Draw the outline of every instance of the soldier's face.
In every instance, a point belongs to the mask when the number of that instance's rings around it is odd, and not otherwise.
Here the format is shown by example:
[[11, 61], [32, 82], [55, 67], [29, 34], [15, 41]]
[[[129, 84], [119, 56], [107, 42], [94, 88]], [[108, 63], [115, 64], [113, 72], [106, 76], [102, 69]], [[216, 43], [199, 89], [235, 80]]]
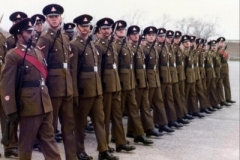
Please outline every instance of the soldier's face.
[[139, 38], [139, 34], [137, 33], [133, 34], [131, 34], [130, 37], [131, 40], [136, 43], [137, 41], [138, 43]]
[[174, 38], [174, 44], [179, 44], [180, 40], [181, 40], [180, 37], [178, 38]]
[[218, 43], [219, 47], [224, 47], [225, 46], [225, 42], [223, 41], [221, 41]]
[[169, 45], [171, 43], [173, 38], [166, 38], [166, 41]]
[[186, 48], [189, 48], [190, 46], [190, 42], [188, 40], [187, 42], [183, 42], [183, 46]]
[[165, 39], [165, 36], [158, 36], [157, 39], [159, 43], [163, 43]]
[[46, 19], [47, 21], [50, 25], [51, 27], [56, 28], [60, 26], [62, 19], [60, 15], [49, 15], [49, 17], [48, 15]]
[[151, 43], [152, 42], [155, 40], [156, 36], [156, 34], [154, 33], [148, 33], [150, 34], [146, 34], [146, 40]]
[[78, 25], [78, 29], [79, 33], [83, 34], [84, 35], [88, 35], [90, 31], [90, 26], [84, 26]]
[[203, 45], [204, 44], [201, 44], [197, 47], [200, 49], [202, 49]]
[[125, 28], [121, 28], [116, 30], [116, 35], [121, 38], [125, 37], [126, 33], [126, 32]]
[[212, 46], [211, 45], [211, 50], [214, 51], [216, 51], [217, 47], [216, 45]]
[[20, 32], [22, 33], [17, 35], [18, 40], [21, 44], [25, 44], [26, 45], [28, 41], [31, 37], [32, 31], [30, 31], [24, 30]]
[[41, 23], [37, 23], [34, 28], [34, 30], [38, 32], [42, 32], [43, 28], [43, 24]]
[[67, 34], [70, 39], [73, 38], [74, 34], [74, 32], [65, 32], [66, 36]]
[[141, 43], [141, 45], [145, 46], [146, 44], [146, 40], [142, 40]]
[[104, 38], [108, 38], [110, 35], [112, 31], [112, 28], [100, 28], [99, 31], [100, 31], [100, 35]]

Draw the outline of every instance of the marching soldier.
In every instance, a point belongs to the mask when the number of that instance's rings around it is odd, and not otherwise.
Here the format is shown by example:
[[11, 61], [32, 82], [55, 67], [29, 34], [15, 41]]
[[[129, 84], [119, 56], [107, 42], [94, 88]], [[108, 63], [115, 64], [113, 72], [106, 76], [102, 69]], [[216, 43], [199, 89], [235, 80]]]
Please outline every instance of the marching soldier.
[[[41, 147], [45, 159], [57, 160], [61, 159], [56, 143], [54, 140], [52, 122], [52, 110], [53, 110], [48, 92], [48, 88], [45, 84], [45, 80], [47, 76], [46, 64], [42, 55], [39, 51], [33, 48], [29, 42], [33, 30], [30, 17], [17, 23], [11, 27], [10, 32], [14, 36], [17, 41], [17, 47], [11, 50], [7, 53], [2, 71], [1, 84], [1, 99], [4, 110], [10, 123], [15, 123], [19, 122], [20, 129], [18, 149], [19, 155], [19, 160], [30, 160], [32, 155], [32, 147], [37, 136]], [[18, 67], [24, 67], [22, 75], [22, 79], [16, 77], [19, 73]], [[16, 90], [15, 84], [21, 83], [19, 90]], [[21, 105], [15, 102], [21, 101]], [[16, 95], [19, 91], [20, 95]], [[31, 134], [28, 133], [31, 129]]]
[[216, 51], [216, 41], [210, 41], [208, 42], [209, 48], [209, 50], [208, 50], [205, 62], [206, 78], [207, 93], [210, 103], [212, 107], [212, 111], [216, 111], [218, 108], [217, 109], [218, 104], [218, 100], [216, 94], [216, 83], [215, 78], [216, 80], [216, 74], [215, 72], [213, 59], [214, 55], [214, 51]]
[[[26, 13], [18, 11], [13, 13], [12, 13], [9, 18], [11, 22], [12, 20], [13, 24], [13, 25], [20, 21], [21, 20], [28, 17]], [[7, 46], [8, 50], [13, 49], [11, 48], [15, 48], [16, 44], [16, 41], [13, 35], [11, 35], [7, 38], [6, 43], [7, 41]]]
[[196, 46], [197, 44], [196, 50], [192, 50], [194, 57], [194, 64], [195, 78], [196, 82], [195, 86], [197, 95], [197, 100], [199, 101], [200, 107], [200, 111], [205, 113], [207, 114], [211, 114], [212, 112], [207, 109], [207, 108], [211, 106], [209, 101], [205, 93], [204, 94], [204, 90], [201, 76], [203, 75], [200, 73], [200, 69], [199, 62], [200, 57], [199, 57], [202, 51], [201, 46], [200, 46], [202, 43], [203, 42], [200, 38], [196, 40]]
[[[99, 52], [96, 49], [94, 44], [89, 38], [89, 33], [92, 16], [85, 14], [77, 17], [73, 21], [77, 26], [78, 34], [77, 38], [70, 43], [72, 49], [71, 66], [73, 81], [74, 97], [78, 97], [78, 105], [75, 106], [76, 114], [76, 133], [77, 149], [78, 159], [80, 160], [89, 158], [84, 149], [84, 133], [88, 114], [91, 117], [96, 135], [98, 144], [99, 159], [118, 159], [108, 152], [107, 140], [102, 137], [107, 137], [104, 128], [104, 117], [102, 95], [102, 90], [98, 67], [99, 64], [98, 59]], [[121, 116], [117, 119], [122, 123]], [[126, 144], [126, 142], [122, 142], [120, 145]], [[116, 125], [115, 122], [114, 120], [113, 124]], [[123, 138], [124, 140], [124, 134], [122, 134]], [[122, 130], [124, 128], [121, 126]]]
[[61, 31], [61, 15], [64, 11], [63, 7], [57, 4], [51, 4], [43, 7], [43, 13], [46, 17], [46, 21], [48, 22], [49, 26], [48, 30], [41, 35], [36, 45], [38, 49], [42, 51], [45, 57], [47, 62], [48, 68], [47, 86], [49, 87], [49, 92], [51, 99], [53, 107], [53, 127], [56, 134], [58, 119], [58, 115], [60, 120], [62, 132], [63, 142], [65, 149], [66, 160], [76, 160], [76, 149], [74, 132], [75, 128], [73, 108], [73, 96], [72, 79], [70, 74], [69, 65], [69, 59], [71, 50], [66, 37]]
[[[220, 37], [217, 39], [218, 47], [219, 45], [218, 53], [221, 58], [221, 76], [224, 89], [225, 95], [225, 102], [230, 103], [235, 103], [235, 101], [231, 100], [231, 89], [229, 79], [229, 71], [228, 62], [229, 56], [227, 52], [226, 52], [225, 39], [224, 37]], [[222, 102], [221, 106], [222, 105], [226, 105], [226, 104]]]
[[[175, 109], [173, 96], [172, 83], [176, 83], [177, 81], [177, 72], [176, 68], [175, 55], [173, 55], [172, 47], [172, 43], [174, 35], [174, 32], [170, 30], [169, 29], [166, 33], [166, 38], [162, 45], [159, 44], [157, 45], [159, 54], [160, 75], [161, 89], [164, 101], [164, 103], [168, 119], [169, 124], [167, 124], [171, 127], [173, 126], [177, 128], [184, 126], [182, 124], [177, 122], [177, 118], [181, 118], [185, 115], [182, 112], [181, 108], [178, 108], [181, 106], [176, 105], [176, 109]], [[176, 110], [179, 111], [180, 117], [177, 117]], [[159, 32], [163, 31], [160, 28]], [[161, 39], [159, 38], [158, 38], [156, 39]]]
[[[150, 107], [148, 97], [148, 84], [146, 74], [145, 60], [145, 56], [139, 42], [141, 39], [139, 36], [140, 29], [138, 25], [133, 25], [128, 28], [127, 34], [129, 41], [131, 49], [134, 53], [134, 65], [136, 81], [136, 86], [135, 90], [136, 94], [136, 101], [138, 106], [140, 110], [140, 114], [142, 125], [147, 137], [151, 136], [155, 136], [157, 137], [163, 135], [161, 132], [161, 134], [154, 129], [154, 125], [153, 118], [150, 112]], [[128, 120], [128, 134], [130, 130], [131, 132], [132, 130], [132, 123], [130, 117]]]
[[186, 56], [185, 61], [185, 69], [186, 77], [185, 84], [186, 82], [185, 91], [185, 97], [186, 103], [188, 110], [188, 112], [192, 113], [193, 116], [196, 116], [200, 118], [202, 117], [206, 117], [201, 113], [199, 112], [198, 107], [196, 91], [195, 85], [196, 79], [195, 79], [194, 60], [194, 56], [192, 51], [193, 47], [190, 46], [190, 41], [194, 38], [190, 38], [190, 36], [184, 35], [183, 37], [182, 35], [183, 52], [185, 55]]
[[154, 106], [153, 110], [154, 122], [159, 129], [159, 132], [165, 131], [168, 132], [173, 132], [175, 131], [167, 126], [168, 122], [166, 113], [163, 99], [161, 89], [161, 87], [159, 75], [159, 53], [154, 43], [155, 39], [156, 41], [157, 28], [152, 26], [148, 26], [150, 27], [145, 28], [143, 33], [145, 37], [147, 42], [143, 49], [146, 58], [145, 59], [146, 70], [148, 83], [149, 87], [149, 103], [153, 105]]
[[32, 39], [33, 39], [32, 44], [35, 48], [35, 46], [43, 30], [43, 25], [45, 21], [45, 16], [44, 16], [40, 14], [36, 14], [32, 16], [31, 19], [32, 24], [34, 24], [34, 35]]
[[[175, 75], [175, 77], [172, 77], [172, 86], [174, 102], [179, 123], [186, 124], [190, 123], [189, 121], [185, 119], [185, 115], [187, 114], [187, 109], [185, 105], [185, 96], [182, 100], [181, 97], [179, 83], [179, 78], [181, 78], [183, 77], [180, 77], [180, 73], [178, 73], [178, 68], [183, 66], [183, 63], [177, 63], [177, 58], [178, 60], [181, 54], [182, 53], [176, 53], [182, 50], [179, 50], [179, 46], [181, 39], [182, 33], [179, 31], [175, 31], [174, 37], [173, 40], [173, 44], [171, 47], [172, 51], [172, 55], [169, 57], [170, 61], [170, 67], [171, 75]], [[185, 93], [184, 91], [181, 92]], [[181, 73], [181, 70], [180, 71]]]
[[68, 37], [70, 42], [73, 38], [74, 34], [74, 29], [76, 25], [73, 23], [65, 23], [64, 26], [64, 32]]

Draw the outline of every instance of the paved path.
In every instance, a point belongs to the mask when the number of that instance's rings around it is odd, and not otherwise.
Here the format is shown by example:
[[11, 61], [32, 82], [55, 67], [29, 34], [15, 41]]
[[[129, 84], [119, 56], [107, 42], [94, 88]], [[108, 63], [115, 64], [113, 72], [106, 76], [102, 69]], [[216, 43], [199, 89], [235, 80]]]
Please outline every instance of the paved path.
[[[132, 152], [128, 153], [115, 153], [115, 155], [119, 156], [121, 160], [239, 160], [239, 89], [239, 61], [229, 62], [230, 68], [230, 78], [232, 90], [232, 99], [238, 102], [230, 107], [225, 107], [221, 110], [217, 111], [213, 114], [202, 119], [196, 119], [192, 121], [189, 125], [177, 130], [172, 134], [167, 134], [159, 138], [152, 138], [154, 141], [154, 145], [150, 146], [145, 146], [136, 144], [136, 150]], [[96, 150], [97, 144], [96, 145], [95, 135], [90, 133], [86, 135], [86, 150], [88, 154], [93, 156], [95, 160], [97, 160], [97, 156], [98, 154]], [[32, 160], [43, 160], [44, 158], [40, 152], [34, 151]], [[58, 143], [58, 147], [64, 160], [64, 149], [62, 143]], [[4, 147], [0, 146], [0, 153], [4, 154], [3, 153], [3, 148]], [[133, 139], [128, 139], [129, 141], [133, 143]], [[125, 128], [126, 126], [126, 119], [124, 119]], [[110, 144], [110, 146], [114, 147], [114, 144]], [[2, 157], [1, 159], [6, 159]]]

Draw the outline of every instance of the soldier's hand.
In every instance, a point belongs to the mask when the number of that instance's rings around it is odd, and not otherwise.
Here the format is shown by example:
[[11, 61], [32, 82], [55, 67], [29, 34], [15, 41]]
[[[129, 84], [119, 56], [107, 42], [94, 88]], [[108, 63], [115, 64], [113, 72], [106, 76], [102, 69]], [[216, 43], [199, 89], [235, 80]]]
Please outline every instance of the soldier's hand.
[[19, 116], [17, 112], [7, 115], [7, 117], [10, 122], [15, 122], [13, 123], [18, 122], [19, 118]]
[[73, 97], [73, 105], [74, 107], [78, 107], [78, 97]]

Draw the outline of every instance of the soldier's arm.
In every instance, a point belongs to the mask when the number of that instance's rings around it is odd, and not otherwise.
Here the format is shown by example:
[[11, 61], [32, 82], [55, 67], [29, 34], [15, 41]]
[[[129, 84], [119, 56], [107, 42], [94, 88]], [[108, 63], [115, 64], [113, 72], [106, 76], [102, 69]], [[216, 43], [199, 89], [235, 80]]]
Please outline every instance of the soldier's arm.
[[72, 78], [73, 84], [73, 93], [74, 91], [73, 95], [74, 97], [78, 96], [78, 84], [77, 86], [78, 81], [79, 81], [77, 76], [78, 70], [78, 58], [79, 60], [78, 50], [76, 44], [72, 43], [70, 43], [71, 50], [70, 57], [70, 70]]
[[17, 109], [15, 95], [15, 84], [17, 71], [18, 63], [14, 57], [12, 53], [8, 53], [5, 58], [5, 64], [3, 65], [1, 78], [0, 82], [1, 88], [1, 99], [3, 108], [7, 116], [8, 115], [17, 112]]
[[51, 43], [49, 40], [50, 39], [48, 39], [44, 36], [40, 36], [40, 37], [37, 43], [36, 44], [36, 48], [43, 52], [44, 56], [47, 62], [48, 55], [50, 51], [49, 52], [51, 45], [50, 47]]

